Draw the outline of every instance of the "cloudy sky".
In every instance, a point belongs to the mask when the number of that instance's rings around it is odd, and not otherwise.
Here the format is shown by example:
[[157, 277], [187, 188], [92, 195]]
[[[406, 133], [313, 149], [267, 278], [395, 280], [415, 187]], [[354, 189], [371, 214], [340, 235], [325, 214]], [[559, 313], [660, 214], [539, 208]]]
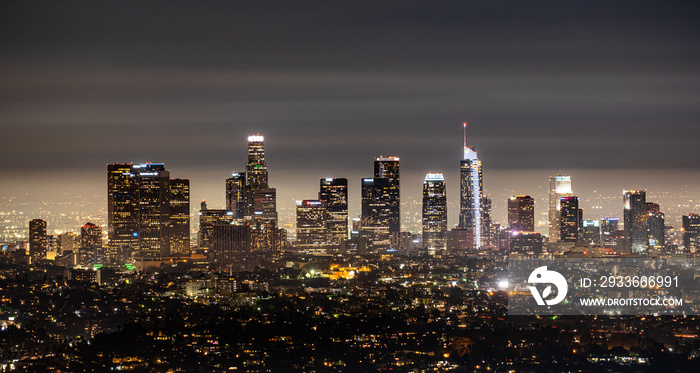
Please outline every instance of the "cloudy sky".
[[223, 206], [223, 181], [231, 171], [244, 169], [246, 136], [260, 131], [265, 137], [271, 184], [278, 188], [282, 208], [297, 198], [314, 198], [320, 176], [350, 177], [351, 196], [359, 196], [359, 177], [372, 175], [372, 158], [383, 153], [402, 158], [402, 189], [405, 197], [419, 197], [422, 175], [430, 171], [446, 173], [451, 199], [456, 198], [463, 120], [470, 123], [469, 144], [476, 146], [484, 162], [485, 186], [501, 207], [500, 194], [517, 193], [541, 194], [549, 173], [571, 172], [581, 188], [653, 188], [660, 184], [647, 178], [672, 172], [679, 184], [696, 183], [700, 156], [700, 4], [696, 1], [390, 1], [188, 2], [166, 1], [104, 3], [5, 1], [0, 6], [0, 187], [5, 194], [67, 192], [105, 194], [105, 164], [128, 161], [164, 161], [174, 177], [190, 177], [194, 201], [206, 198], [214, 208]]

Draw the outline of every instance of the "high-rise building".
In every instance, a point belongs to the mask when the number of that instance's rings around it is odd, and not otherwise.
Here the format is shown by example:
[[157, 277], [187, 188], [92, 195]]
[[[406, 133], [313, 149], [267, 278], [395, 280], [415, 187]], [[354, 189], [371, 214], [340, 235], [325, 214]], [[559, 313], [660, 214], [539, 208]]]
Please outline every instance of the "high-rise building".
[[691, 214], [682, 216], [683, 230], [683, 234], [684, 252], [694, 254], [700, 252], [700, 215], [694, 214]]
[[430, 251], [446, 249], [447, 237], [447, 210], [446, 187], [445, 181], [443, 175], [438, 173], [427, 173], [423, 182], [422, 219], [423, 245]]
[[164, 167], [163, 163], [147, 163], [132, 165], [137, 178], [138, 208], [138, 238], [137, 257], [148, 258], [159, 258], [170, 254], [169, 230], [170, 222], [169, 200], [170, 196], [170, 173]]
[[326, 208], [325, 202], [320, 200], [305, 200], [301, 201], [297, 201], [296, 208], [297, 244], [298, 246], [307, 248], [312, 247], [319, 247], [327, 245], [327, 231], [325, 222]]
[[81, 244], [80, 238], [73, 232], [66, 232], [58, 236], [58, 240], [59, 252], [62, 253], [67, 251], [74, 252], [78, 250]]
[[601, 218], [600, 222], [601, 244], [606, 247], [616, 247], [617, 243], [619, 227], [619, 219], [614, 217], [610, 217], [606, 218]]
[[479, 159], [475, 148], [467, 146], [466, 139], [466, 123], [464, 123], [465, 134], [464, 139], [464, 156], [460, 163], [460, 203], [459, 228], [472, 230], [474, 248], [478, 249], [482, 247], [482, 236], [483, 216], [482, 211], [483, 207], [482, 203], [483, 195], [482, 166], [481, 160]]
[[90, 222], [88, 222], [81, 227], [81, 248], [93, 248], [102, 247], [102, 228]]
[[325, 221], [327, 234], [327, 241], [329, 245], [340, 245], [344, 241], [348, 239], [348, 182], [346, 178], [320, 178], [320, 184], [319, 199], [325, 203], [326, 209]]
[[202, 201], [201, 208], [199, 212], [199, 222], [198, 245], [200, 249], [209, 250], [213, 248], [212, 238], [214, 230], [214, 226], [219, 225], [230, 225], [234, 220], [234, 214], [232, 211], [224, 209], [208, 209], [205, 201]]
[[134, 249], [137, 258], [157, 258], [169, 255], [172, 249], [176, 252], [189, 252], [189, 181], [184, 179], [170, 179], [170, 172], [166, 170], [163, 163], [144, 163], [140, 164], [108, 164], [108, 239], [109, 255], [115, 257], [118, 249]]
[[[240, 195], [241, 173], [235, 173], [232, 178], [227, 181], [227, 205], [238, 219], [245, 219], [246, 229], [250, 236], [248, 240], [250, 252], [254, 254], [266, 254], [280, 252], [286, 241], [286, 232], [277, 226], [278, 216], [276, 206], [276, 189], [268, 187], [268, 172], [264, 152], [264, 137], [259, 134], [248, 136], [248, 161], [246, 165], [245, 180], [245, 186], [243, 190], [243, 196]], [[243, 202], [243, 208], [239, 209], [241, 198]]]
[[390, 245], [391, 234], [390, 231], [391, 197], [390, 184], [388, 179], [384, 178], [363, 178], [361, 182], [361, 196], [362, 204], [361, 227], [361, 237], [367, 239], [368, 243], [373, 250], [387, 249]]
[[560, 205], [561, 197], [572, 196], [571, 177], [567, 175], [559, 175], [555, 176], [550, 176], [549, 181], [549, 242], [556, 242], [560, 240], [561, 234], [561, 229], [560, 224], [561, 220], [560, 213]]
[[508, 200], [508, 222], [509, 228], [513, 231], [517, 231], [534, 232], [535, 228], [534, 211], [534, 199], [528, 195], [511, 196]]
[[170, 197], [169, 201], [170, 209], [169, 213], [170, 217], [169, 237], [170, 247], [170, 254], [190, 254], [190, 200], [189, 179], [170, 179]]
[[32, 258], [36, 258], [45, 259], [48, 246], [47, 245], [47, 221], [40, 219], [36, 219], [29, 221], [29, 252]]
[[248, 137], [248, 161], [246, 165], [246, 184], [251, 189], [268, 189], [268, 173], [264, 153], [264, 137], [258, 133]]
[[226, 179], [226, 209], [232, 211], [234, 219], [243, 219], [247, 216], [251, 216], [252, 213], [250, 208], [251, 202], [247, 199], [248, 195], [246, 192], [246, 172], [233, 172], [231, 178]]
[[585, 243], [597, 246], [601, 245], [601, 237], [600, 220], [582, 220], [582, 227], [580, 231], [581, 235], [581, 241]]
[[108, 212], [107, 216], [108, 224], [108, 246], [110, 254], [114, 253], [119, 248], [136, 248], [138, 241], [138, 220], [139, 208], [137, 190], [138, 192], [137, 184], [138, 180], [131, 164], [116, 163], [107, 165], [108, 203]]
[[647, 221], [646, 190], [628, 190], [623, 192], [623, 196], [624, 208], [623, 212], [624, 216], [624, 225], [625, 237], [627, 244], [627, 249], [631, 249], [631, 253], [642, 253], [646, 252], [648, 243], [647, 234]]
[[374, 159], [374, 179], [387, 179], [388, 183], [388, 197], [387, 201], [388, 207], [388, 221], [390, 234], [398, 234], [401, 228], [400, 211], [400, 184], [399, 157], [393, 157], [381, 156]]
[[495, 234], [493, 221], [492, 216], [492, 201], [490, 195], [482, 195], [482, 221], [481, 238], [482, 246], [492, 248], [496, 246], [494, 238]]
[[575, 242], [579, 241], [580, 229], [582, 225], [582, 210], [579, 209], [579, 198], [576, 196], [560, 197], [560, 241], [567, 242]]
[[206, 242], [210, 251], [210, 257], [222, 262], [230, 262], [239, 260], [245, 257], [248, 252], [249, 243], [248, 242], [249, 237], [248, 226], [237, 219], [231, 222], [222, 221], [210, 226], [211, 230]]
[[655, 250], [657, 252], [665, 250], [665, 217], [664, 213], [660, 211], [660, 207], [657, 203], [647, 202], [646, 205], [646, 222], [648, 247]]

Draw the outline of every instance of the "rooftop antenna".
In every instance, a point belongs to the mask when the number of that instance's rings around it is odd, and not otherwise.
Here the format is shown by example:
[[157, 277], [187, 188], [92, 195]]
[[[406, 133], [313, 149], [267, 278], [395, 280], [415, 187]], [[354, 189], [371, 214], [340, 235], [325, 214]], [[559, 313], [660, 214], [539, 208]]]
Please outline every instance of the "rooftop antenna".
[[467, 145], [467, 122], [465, 122], [463, 123], [464, 139], [464, 146], [466, 149]]

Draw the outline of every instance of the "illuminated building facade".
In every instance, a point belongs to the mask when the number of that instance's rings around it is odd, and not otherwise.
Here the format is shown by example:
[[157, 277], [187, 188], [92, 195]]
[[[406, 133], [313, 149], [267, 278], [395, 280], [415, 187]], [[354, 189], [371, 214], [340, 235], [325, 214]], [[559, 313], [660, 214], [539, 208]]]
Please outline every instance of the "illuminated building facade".
[[239, 172], [234, 172], [231, 178], [227, 179], [226, 186], [227, 207], [232, 213], [232, 217], [238, 220], [247, 227], [249, 252], [256, 254], [278, 253], [284, 245], [286, 240], [286, 232], [278, 227], [278, 216], [276, 206], [276, 189], [268, 186], [268, 173], [264, 150], [264, 137], [259, 134], [248, 136], [248, 159], [245, 173]]
[[29, 221], [29, 253], [32, 258], [38, 258], [45, 259], [48, 246], [47, 241], [47, 222], [42, 219], [36, 219]]
[[390, 234], [399, 234], [401, 225], [400, 214], [400, 180], [399, 157], [380, 156], [375, 158], [374, 167], [374, 179], [386, 179], [388, 183], [387, 205], [388, 209], [388, 221]]
[[170, 179], [169, 213], [170, 221], [169, 232], [170, 254], [188, 254], [191, 252], [190, 247], [190, 186], [189, 179]]
[[102, 246], [102, 228], [90, 222], [88, 222], [81, 227], [81, 248], [94, 248]]
[[430, 251], [446, 249], [447, 233], [447, 210], [446, 187], [445, 181], [443, 175], [439, 174], [427, 173], [423, 182], [422, 219], [423, 245]]
[[231, 262], [243, 259], [248, 252], [249, 243], [248, 240], [250, 235], [248, 231], [248, 226], [237, 219], [231, 222], [222, 221], [218, 223], [211, 225], [211, 232], [207, 240], [210, 256], [216, 260], [222, 262]]
[[246, 172], [233, 172], [231, 177], [226, 180], [226, 209], [232, 211], [234, 219], [243, 219], [247, 216], [251, 216], [250, 206], [251, 204], [247, 197], [246, 188]]
[[646, 219], [647, 233], [648, 247], [657, 252], [665, 250], [665, 215], [660, 209], [660, 205], [652, 202], [646, 202]]
[[170, 222], [169, 216], [170, 174], [164, 167], [163, 163], [147, 163], [132, 166], [137, 179], [137, 190], [139, 211], [138, 216], [138, 239], [137, 256], [145, 258], [157, 258], [169, 255], [170, 251], [168, 230]]
[[370, 247], [374, 250], [387, 249], [390, 245], [390, 219], [391, 211], [390, 201], [391, 197], [390, 184], [389, 180], [384, 178], [363, 178], [361, 181], [361, 197], [362, 203], [361, 226], [361, 237], [366, 239]]
[[113, 258], [125, 248], [134, 250], [137, 258], [158, 258], [170, 255], [171, 251], [176, 252], [189, 252], [189, 181], [185, 179], [170, 179], [170, 172], [166, 170], [163, 163], [122, 164], [108, 164], [108, 255]]
[[508, 224], [510, 229], [514, 231], [521, 231], [532, 232], [535, 230], [534, 209], [534, 199], [528, 195], [512, 196], [508, 200]]
[[348, 182], [346, 178], [321, 178], [320, 183], [319, 200], [325, 202], [326, 212], [325, 220], [327, 235], [327, 243], [330, 245], [340, 245], [344, 241], [348, 239]]
[[516, 253], [524, 255], [538, 255], [542, 253], [543, 249], [543, 240], [540, 232], [524, 231], [514, 231], [509, 234], [509, 253], [514, 254]]
[[133, 173], [132, 164], [117, 163], [107, 165], [108, 203], [107, 225], [108, 233], [108, 246], [110, 254], [114, 253], [120, 248], [135, 248], [138, 243], [138, 199], [136, 186], [138, 181], [135, 174]]
[[219, 225], [230, 225], [234, 220], [234, 214], [232, 211], [223, 209], [208, 209], [205, 201], [202, 201], [201, 208], [199, 212], [199, 221], [198, 244], [199, 248], [206, 250], [212, 249], [213, 245], [212, 240], [214, 226]]
[[582, 227], [580, 231], [581, 237], [581, 241], [588, 244], [592, 245], [597, 246], [601, 245], [601, 233], [600, 220], [582, 220]]
[[549, 177], [549, 242], [556, 242], [560, 240], [561, 234], [561, 229], [560, 224], [561, 220], [560, 213], [560, 205], [561, 197], [571, 196], [572, 194], [571, 176], [565, 175], [558, 175]]
[[560, 197], [560, 241], [567, 242], [575, 242], [579, 241], [579, 235], [582, 224], [582, 211], [579, 207], [579, 198], [576, 196]]
[[248, 137], [248, 161], [246, 165], [246, 184], [251, 190], [260, 189], [268, 189], [268, 173], [264, 153], [264, 137], [258, 133]]
[[494, 238], [495, 236], [495, 231], [492, 216], [492, 198], [488, 195], [482, 195], [482, 216], [481, 241], [483, 247], [488, 247], [492, 248], [496, 246]]
[[624, 217], [624, 227], [625, 237], [627, 245], [627, 249], [634, 253], [642, 253], [646, 252], [648, 243], [647, 234], [647, 217], [646, 194], [646, 190], [629, 190], [623, 192], [623, 199], [624, 207], [623, 211]]
[[325, 202], [320, 200], [305, 200], [301, 201], [297, 201], [296, 210], [297, 246], [306, 248], [326, 246], [327, 242], [327, 231], [325, 222], [326, 210]]
[[617, 243], [619, 228], [619, 219], [614, 217], [609, 217], [607, 218], [601, 218], [600, 222], [601, 242], [603, 246], [608, 247], [616, 247]]
[[682, 216], [683, 230], [683, 234], [684, 252], [694, 254], [700, 252], [700, 215], [694, 214], [691, 214]]
[[474, 148], [466, 146], [465, 141], [464, 152], [464, 157], [460, 164], [460, 203], [459, 228], [471, 230], [473, 239], [474, 248], [478, 249], [482, 247], [482, 231], [483, 219], [482, 208], [483, 192], [482, 169], [482, 164]]

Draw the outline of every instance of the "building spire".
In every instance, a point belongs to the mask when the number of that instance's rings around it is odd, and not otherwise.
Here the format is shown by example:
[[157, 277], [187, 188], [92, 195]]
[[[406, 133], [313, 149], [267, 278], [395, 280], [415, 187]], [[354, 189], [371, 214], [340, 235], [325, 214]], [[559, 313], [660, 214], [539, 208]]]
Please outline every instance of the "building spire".
[[464, 147], [468, 146], [467, 145], [467, 122], [463, 122], [464, 134]]

